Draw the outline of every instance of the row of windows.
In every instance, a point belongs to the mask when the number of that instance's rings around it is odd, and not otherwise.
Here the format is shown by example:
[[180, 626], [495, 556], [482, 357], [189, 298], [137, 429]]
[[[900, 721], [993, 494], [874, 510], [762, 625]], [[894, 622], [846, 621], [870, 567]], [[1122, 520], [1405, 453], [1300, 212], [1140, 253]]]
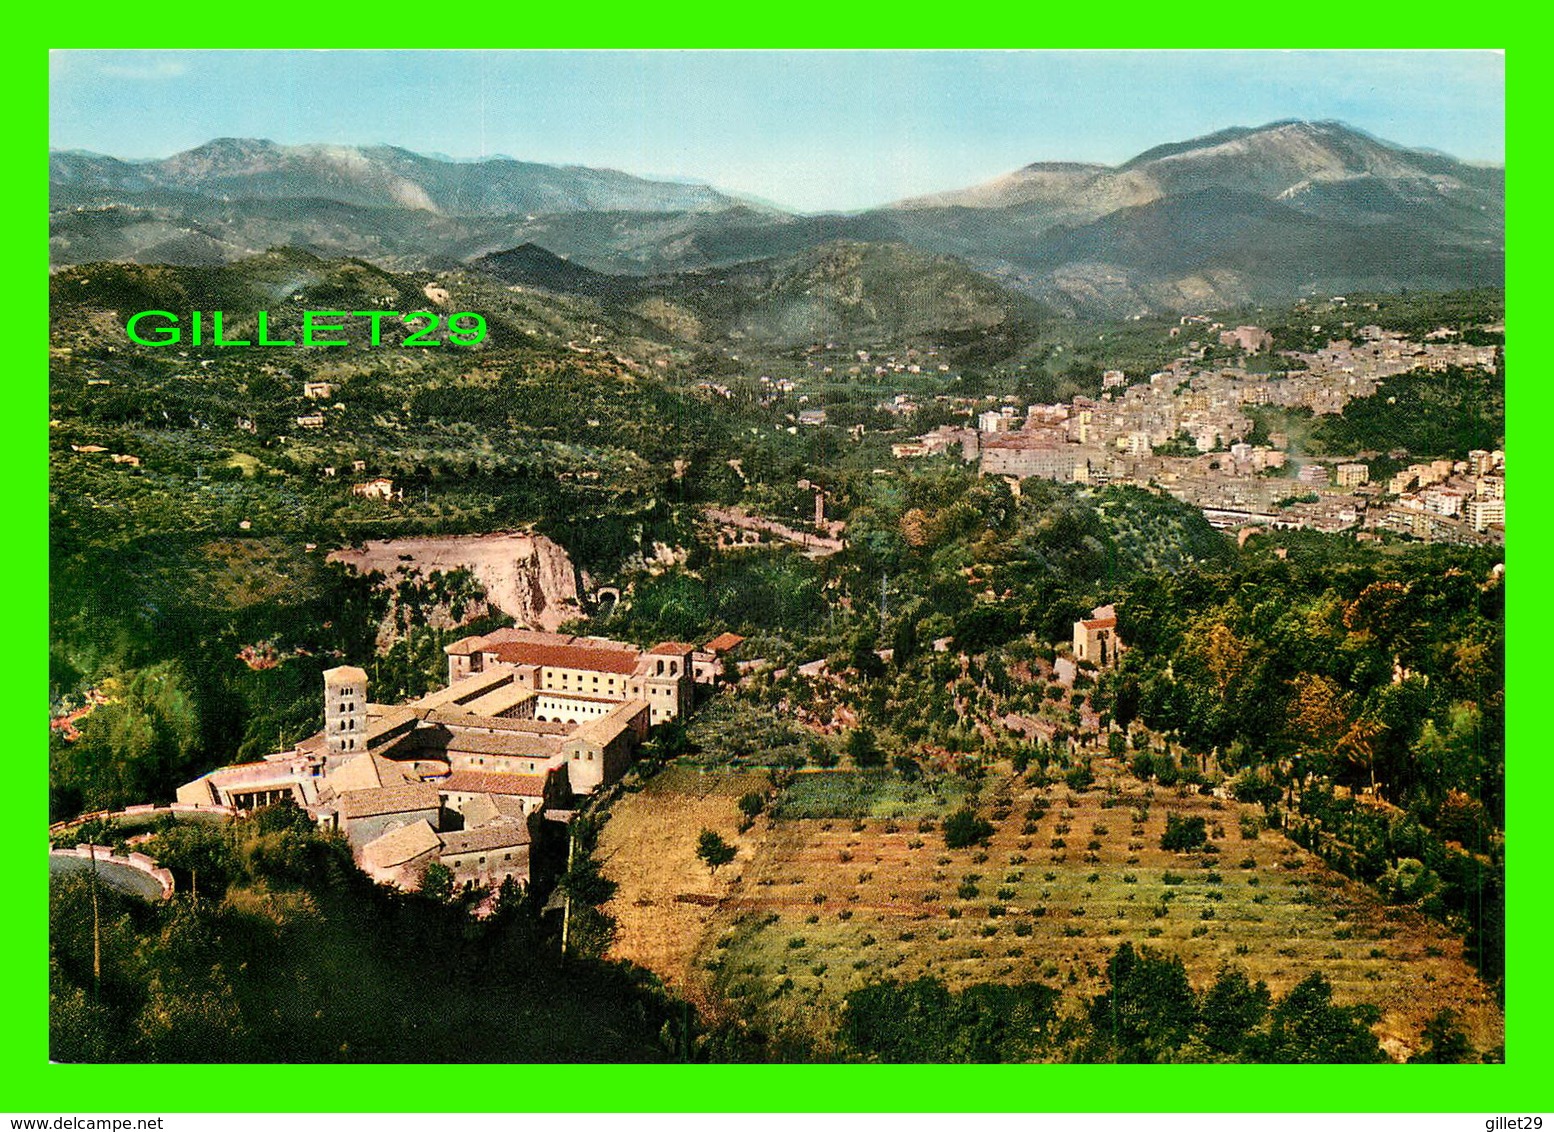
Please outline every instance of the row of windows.
[[[444, 857], [444, 862], [455, 868], [467, 866], [468, 862], [466, 858], [458, 857]], [[512, 859], [512, 853], [503, 853], [501, 860], [509, 863]], [[487, 862], [487, 857], [483, 855], [478, 857], [478, 865], [485, 865]]]

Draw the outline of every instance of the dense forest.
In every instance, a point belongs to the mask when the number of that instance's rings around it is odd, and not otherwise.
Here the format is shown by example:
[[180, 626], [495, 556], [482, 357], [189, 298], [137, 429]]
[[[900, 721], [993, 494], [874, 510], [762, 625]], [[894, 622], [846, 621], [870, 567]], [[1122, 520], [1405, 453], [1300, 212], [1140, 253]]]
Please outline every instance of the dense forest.
[[101, 886], [96, 896], [102, 970], [94, 972], [94, 899], [88, 874], [53, 881], [50, 920], [51, 1057], [58, 1061], [189, 1062], [510, 1062], [675, 1060], [689, 1049], [689, 1012], [645, 973], [575, 954], [561, 965], [555, 939], [559, 925], [541, 918], [537, 899], [512, 886], [494, 895], [494, 912], [477, 919], [469, 914], [477, 894], [409, 895], [372, 883], [355, 866], [345, 841], [321, 832], [301, 810], [285, 804], [233, 825], [167, 825], [141, 847], [173, 870], [186, 894], [152, 905]]

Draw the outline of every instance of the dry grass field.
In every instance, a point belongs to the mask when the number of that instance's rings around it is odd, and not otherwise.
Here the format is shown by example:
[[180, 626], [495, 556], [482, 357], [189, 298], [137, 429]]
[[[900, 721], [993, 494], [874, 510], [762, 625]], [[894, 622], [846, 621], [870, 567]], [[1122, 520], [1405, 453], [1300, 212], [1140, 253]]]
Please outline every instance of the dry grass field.
[[[871, 981], [935, 976], [955, 988], [972, 982], [1041, 980], [1063, 988], [1071, 1005], [1099, 992], [1106, 958], [1125, 940], [1181, 956], [1194, 986], [1206, 986], [1225, 963], [1236, 963], [1279, 994], [1315, 970], [1332, 981], [1337, 1002], [1374, 1002], [1384, 1015], [1377, 1031], [1388, 1054], [1401, 1059], [1415, 1050], [1423, 1023], [1443, 1006], [1455, 1008], [1472, 1043], [1481, 1050], [1503, 1044], [1503, 1015], [1444, 927], [1411, 910], [1391, 907], [1272, 830], [1260, 829], [1257, 808], [1154, 787], [1104, 769], [1094, 790], [1075, 795], [1064, 784], [1035, 789], [1014, 778], [982, 783], [978, 811], [995, 823], [988, 845], [948, 851], [941, 832], [919, 816], [760, 819], [747, 835], [735, 836], [737, 796], [765, 783], [762, 774], [707, 774], [675, 767], [616, 804], [602, 843], [605, 871], [622, 886], [609, 910], [620, 922], [615, 954], [644, 964], [714, 1013], [740, 1013], [775, 1034], [791, 1028], [824, 1049], [846, 992]], [[1159, 848], [1167, 814], [1202, 816], [1211, 830], [1214, 853], [1176, 854]], [[694, 855], [701, 827], [716, 828], [740, 848], [736, 861], [712, 877]], [[1032, 799], [1046, 799], [1047, 813], [1029, 821]]]
[[[633, 962], [659, 974], [672, 987], [704, 1008], [712, 1005], [703, 997], [704, 981], [688, 979], [695, 954], [725, 895], [727, 878], [738, 874], [749, 862], [757, 846], [756, 830], [740, 836], [737, 802], [741, 794], [770, 786], [765, 773], [715, 772], [703, 774], [691, 767], [671, 766], [649, 780], [641, 792], [624, 796], [612, 806], [596, 854], [606, 874], [619, 888], [605, 908], [620, 927], [609, 957]], [[713, 874], [696, 856], [697, 839], [702, 828], [714, 829], [739, 850], [735, 861]]]

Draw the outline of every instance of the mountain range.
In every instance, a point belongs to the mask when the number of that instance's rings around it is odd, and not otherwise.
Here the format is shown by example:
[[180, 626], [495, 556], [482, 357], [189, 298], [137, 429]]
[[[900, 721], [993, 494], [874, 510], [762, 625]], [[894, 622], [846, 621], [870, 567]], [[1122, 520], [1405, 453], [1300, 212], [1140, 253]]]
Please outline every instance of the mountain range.
[[[129, 162], [82, 152], [51, 153], [51, 250], [55, 265], [111, 260], [192, 265], [225, 262], [284, 245], [327, 256], [355, 256], [395, 269], [484, 268], [515, 283], [578, 294], [638, 295], [650, 279], [669, 302], [697, 295], [709, 272], [756, 264], [724, 279], [760, 280], [779, 261], [803, 274], [805, 254], [824, 262], [889, 263], [894, 287], [920, 267], [919, 293], [952, 256], [1000, 286], [1061, 313], [1126, 315], [1146, 311], [1200, 309], [1352, 290], [1444, 290], [1504, 284], [1504, 171], [1385, 142], [1340, 123], [1287, 121], [1158, 146], [1118, 166], [1054, 162], [1035, 163], [983, 184], [848, 214], [798, 215], [744, 201], [705, 185], [642, 179], [621, 172], [496, 159], [456, 163], [392, 147], [282, 146], [266, 141], [222, 139], [160, 161]], [[883, 257], [837, 252], [860, 244], [900, 246]], [[878, 312], [890, 307], [884, 296], [869, 294]], [[751, 312], [751, 326], [773, 325]]]

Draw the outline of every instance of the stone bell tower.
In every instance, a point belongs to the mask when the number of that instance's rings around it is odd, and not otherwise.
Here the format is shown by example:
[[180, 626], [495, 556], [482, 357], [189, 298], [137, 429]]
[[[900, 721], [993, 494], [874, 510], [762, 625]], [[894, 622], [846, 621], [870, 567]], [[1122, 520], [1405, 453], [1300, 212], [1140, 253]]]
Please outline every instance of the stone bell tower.
[[324, 722], [327, 753], [333, 759], [348, 758], [366, 749], [367, 707], [367, 675], [363, 669], [352, 666], [340, 666], [324, 672]]

